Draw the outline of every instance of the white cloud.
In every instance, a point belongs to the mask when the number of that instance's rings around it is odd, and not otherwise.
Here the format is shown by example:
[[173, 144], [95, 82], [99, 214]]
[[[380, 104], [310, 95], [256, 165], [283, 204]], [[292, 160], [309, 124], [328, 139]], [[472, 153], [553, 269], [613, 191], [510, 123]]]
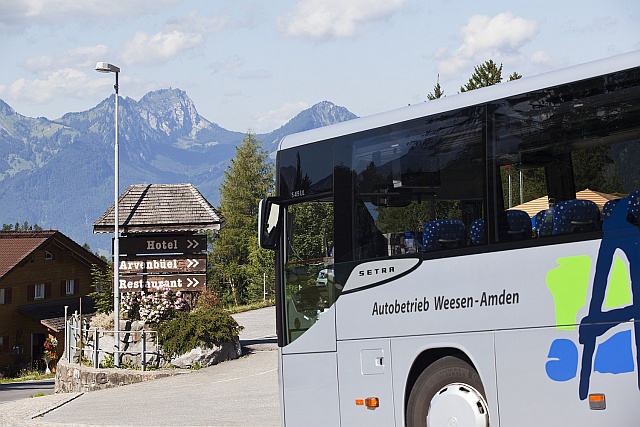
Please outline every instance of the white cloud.
[[72, 49], [59, 54], [51, 55], [46, 55], [30, 58], [25, 61], [24, 66], [28, 71], [35, 72], [41, 72], [49, 70], [54, 67], [59, 68], [92, 68], [95, 66], [96, 58], [101, 58], [107, 54], [108, 50], [107, 45], [96, 45]]
[[531, 62], [537, 65], [549, 65], [553, 63], [553, 59], [550, 54], [544, 51], [536, 51], [531, 57]]
[[86, 73], [70, 68], [64, 68], [56, 71], [41, 79], [30, 80], [23, 78], [17, 80], [8, 87], [6, 91], [13, 100], [31, 104], [41, 104], [49, 102], [60, 97], [73, 97], [79, 99], [86, 99], [88, 94], [92, 94], [98, 91], [113, 84], [113, 78], [103, 79], [90, 78]]
[[520, 49], [538, 34], [539, 29], [536, 21], [515, 16], [510, 12], [505, 12], [492, 17], [484, 15], [475, 15], [468, 19], [467, 25], [461, 28], [460, 33], [463, 42], [454, 52], [440, 50], [437, 59], [439, 59], [438, 68], [441, 74], [453, 74], [489, 59], [493, 59], [497, 62], [509, 61], [521, 57]]
[[235, 55], [226, 58], [221, 61], [216, 61], [210, 64], [209, 68], [213, 70], [211, 72], [215, 74], [221, 72], [231, 72], [244, 66], [245, 62], [244, 58]]
[[38, 24], [58, 26], [67, 22], [82, 20], [94, 21], [104, 24], [104, 19], [129, 19], [144, 15], [155, 13], [173, 4], [181, 2], [183, 0], [112, 0], [108, 1], [98, 0], [9, 0], [0, 2], [0, 31], [7, 32], [18, 32], [23, 30], [31, 24]]
[[475, 15], [470, 18], [467, 25], [460, 30], [464, 40], [463, 45], [458, 48], [457, 52], [461, 55], [468, 58], [474, 57], [480, 52], [490, 51], [494, 50], [511, 52], [516, 51], [524, 44], [528, 42], [538, 31], [538, 27], [536, 22], [519, 17], [515, 17], [509, 12], [499, 14], [492, 18], [482, 15]]
[[253, 70], [246, 70], [239, 73], [237, 77], [240, 79], [249, 80], [261, 80], [270, 78], [272, 76], [270, 72], [266, 70], [262, 69], [257, 69]]
[[165, 32], [160, 32], [152, 35], [142, 32], [137, 32], [132, 40], [126, 43], [122, 57], [123, 61], [127, 64], [141, 63], [148, 64], [168, 61], [185, 52], [193, 49], [200, 45], [204, 42], [204, 37], [199, 34], [191, 34], [176, 30]]
[[170, 19], [164, 26], [164, 31], [171, 31], [175, 30], [184, 32], [195, 33], [214, 33], [226, 28], [229, 22], [229, 17], [225, 15], [216, 16], [208, 15], [207, 16], [198, 14], [196, 12], [192, 12], [186, 16]]
[[308, 104], [304, 102], [298, 102], [296, 103], [286, 103], [276, 109], [259, 114], [254, 117], [256, 125], [254, 131], [257, 133], [263, 133], [270, 132], [284, 125], [296, 115], [308, 107]]
[[272, 76], [267, 70], [262, 69], [248, 70], [244, 69], [245, 63], [246, 62], [244, 58], [235, 55], [225, 58], [224, 60], [211, 63], [209, 66], [213, 74], [222, 73], [226, 75], [240, 79], [249, 80], [266, 79]]
[[307, 37], [318, 40], [327, 39], [332, 37], [341, 38], [350, 38], [356, 35], [361, 24], [388, 19], [401, 8], [405, 0], [301, 0], [297, 4], [294, 12], [288, 14], [279, 20], [280, 29], [289, 35]]

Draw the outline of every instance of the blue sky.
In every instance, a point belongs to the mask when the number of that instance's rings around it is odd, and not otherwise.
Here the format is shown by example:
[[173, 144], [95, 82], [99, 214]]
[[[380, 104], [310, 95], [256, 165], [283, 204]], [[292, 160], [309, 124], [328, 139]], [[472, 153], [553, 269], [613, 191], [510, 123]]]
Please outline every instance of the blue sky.
[[446, 95], [455, 95], [477, 66], [490, 58], [503, 65], [504, 77], [515, 71], [527, 76], [640, 49], [640, 0], [590, 1], [586, 0], [499, 2], [420, 0], [155, 0], [0, 0], [0, 45], [3, 65], [0, 74], [0, 98], [24, 116], [58, 118], [67, 112], [88, 110], [113, 93], [114, 76], [94, 72], [96, 61], [108, 61], [120, 67], [120, 94], [137, 100], [150, 90], [173, 87], [185, 90], [202, 116], [229, 130], [267, 132], [276, 129], [305, 108], [327, 99], [362, 117], [424, 101], [438, 79]]

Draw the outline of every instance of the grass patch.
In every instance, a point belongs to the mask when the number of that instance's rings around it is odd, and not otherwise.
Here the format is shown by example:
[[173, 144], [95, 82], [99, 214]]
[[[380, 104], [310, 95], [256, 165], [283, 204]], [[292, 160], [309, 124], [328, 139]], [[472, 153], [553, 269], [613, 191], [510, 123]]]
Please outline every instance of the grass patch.
[[46, 393], [42, 392], [38, 392], [33, 395], [29, 397], [33, 398], [40, 397], [48, 395]]
[[248, 304], [246, 305], [232, 306], [224, 309], [230, 314], [235, 314], [248, 311], [254, 310], [271, 306], [275, 305], [275, 300], [268, 300]]
[[55, 377], [55, 374], [51, 373], [46, 375], [41, 372], [37, 370], [30, 369], [26, 369], [21, 371], [18, 377], [12, 378], [6, 378], [0, 379], [0, 384], [6, 384], [34, 380], [50, 379]]

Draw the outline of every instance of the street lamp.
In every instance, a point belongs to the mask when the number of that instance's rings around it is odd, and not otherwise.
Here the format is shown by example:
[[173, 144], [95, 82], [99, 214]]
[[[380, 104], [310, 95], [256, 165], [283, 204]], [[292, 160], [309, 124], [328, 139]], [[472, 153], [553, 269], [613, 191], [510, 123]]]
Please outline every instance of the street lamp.
[[115, 138], [114, 151], [115, 155], [114, 168], [115, 181], [114, 186], [114, 238], [113, 249], [114, 253], [113, 258], [113, 284], [114, 306], [114, 327], [115, 349], [114, 361], [116, 366], [120, 365], [119, 321], [120, 307], [119, 276], [119, 154], [118, 131], [118, 105], [119, 101], [118, 88], [118, 76], [121, 68], [106, 62], [98, 62], [96, 65], [96, 71], [106, 73], [115, 73]]

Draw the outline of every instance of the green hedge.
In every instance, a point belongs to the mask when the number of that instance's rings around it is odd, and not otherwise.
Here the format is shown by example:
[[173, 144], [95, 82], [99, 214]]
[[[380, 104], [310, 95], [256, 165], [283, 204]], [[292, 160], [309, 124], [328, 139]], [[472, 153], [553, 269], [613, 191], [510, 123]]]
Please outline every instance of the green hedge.
[[172, 356], [186, 353], [199, 346], [209, 346], [230, 341], [243, 329], [227, 312], [218, 308], [200, 308], [190, 312], [180, 312], [173, 318], [159, 324], [157, 328], [159, 341], [165, 353]]

